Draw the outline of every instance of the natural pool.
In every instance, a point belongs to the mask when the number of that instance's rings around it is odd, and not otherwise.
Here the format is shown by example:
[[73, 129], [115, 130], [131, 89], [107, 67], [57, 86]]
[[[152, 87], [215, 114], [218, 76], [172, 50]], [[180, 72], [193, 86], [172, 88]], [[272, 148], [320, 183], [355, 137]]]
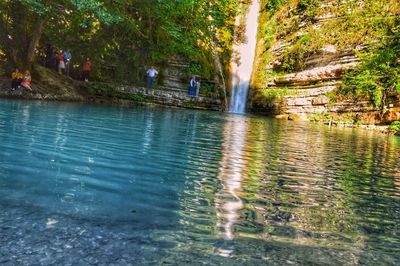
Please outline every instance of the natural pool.
[[285, 122], [259, 117], [173, 109], [151, 108], [125, 108], [76, 104], [0, 100], [0, 264], [9, 265], [55, 264], [60, 265], [102, 264], [107, 265], [293, 265], [400, 265], [400, 237], [400, 138], [363, 130], [334, 128], [304, 123]]

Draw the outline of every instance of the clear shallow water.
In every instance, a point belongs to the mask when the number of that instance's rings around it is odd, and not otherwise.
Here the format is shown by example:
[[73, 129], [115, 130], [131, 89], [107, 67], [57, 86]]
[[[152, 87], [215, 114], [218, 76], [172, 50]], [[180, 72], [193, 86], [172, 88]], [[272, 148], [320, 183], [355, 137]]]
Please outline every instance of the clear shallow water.
[[276, 121], [264, 118], [207, 112], [154, 108], [125, 108], [71, 104], [0, 100], [0, 264], [10, 265], [23, 264], [185, 265], [209, 264], [214, 265], [398, 265], [400, 246], [400, 177], [400, 139], [362, 130], [329, 128], [317, 125]]

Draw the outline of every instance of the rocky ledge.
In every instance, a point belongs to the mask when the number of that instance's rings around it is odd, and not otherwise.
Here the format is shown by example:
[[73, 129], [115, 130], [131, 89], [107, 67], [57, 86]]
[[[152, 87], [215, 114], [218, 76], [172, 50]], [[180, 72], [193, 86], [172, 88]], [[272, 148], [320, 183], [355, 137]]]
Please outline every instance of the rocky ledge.
[[160, 87], [150, 90], [143, 87], [93, 82], [85, 82], [74, 80], [40, 66], [36, 66], [33, 72], [32, 92], [26, 90], [22, 88], [11, 91], [10, 85], [11, 81], [8, 79], [0, 79], [0, 97], [5, 98], [38, 100], [59, 101], [70, 101], [98, 103], [121, 104], [127, 105], [132, 104], [155, 104], [195, 109], [216, 110], [221, 110], [221, 102], [218, 95], [211, 95], [195, 97], [189, 96], [186, 90], [164, 87]]

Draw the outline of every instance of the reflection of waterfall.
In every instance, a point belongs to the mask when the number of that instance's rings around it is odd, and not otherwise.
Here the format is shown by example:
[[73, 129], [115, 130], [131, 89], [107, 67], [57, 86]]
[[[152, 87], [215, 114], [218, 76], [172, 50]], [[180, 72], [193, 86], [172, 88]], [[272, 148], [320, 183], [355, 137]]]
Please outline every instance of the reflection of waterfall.
[[153, 120], [153, 112], [151, 112], [148, 116], [145, 121], [143, 137], [142, 148], [142, 153], [147, 154], [151, 147], [152, 138], [153, 134], [153, 130], [154, 125]]
[[[242, 170], [245, 165], [243, 155], [247, 125], [243, 117], [229, 117], [224, 129], [223, 156], [218, 177], [222, 185], [222, 189], [218, 192], [216, 200], [216, 205], [218, 221], [217, 226], [221, 232], [221, 236], [226, 240], [233, 240], [235, 237], [234, 233], [235, 229], [235, 225], [239, 220], [240, 215], [239, 212], [243, 207], [243, 203], [237, 194], [241, 191], [242, 181]], [[231, 251], [224, 249], [220, 249], [220, 255], [229, 255]]]
[[231, 82], [231, 92], [230, 111], [236, 113], [244, 113], [245, 111], [247, 97], [255, 54], [257, 30], [259, 9], [260, 9], [260, 4], [258, 0], [253, 0], [249, 8], [245, 23], [245, 28], [244, 32], [240, 32], [240, 25], [242, 24], [240, 15], [236, 18], [233, 50], [231, 66], [232, 75]]

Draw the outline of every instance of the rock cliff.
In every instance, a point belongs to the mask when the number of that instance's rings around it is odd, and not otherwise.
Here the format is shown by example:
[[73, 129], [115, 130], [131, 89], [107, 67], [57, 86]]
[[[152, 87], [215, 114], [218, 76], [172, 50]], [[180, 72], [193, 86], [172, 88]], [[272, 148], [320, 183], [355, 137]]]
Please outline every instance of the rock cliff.
[[[352, 39], [340, 33], [344, 18], [343, 10], [346, 6], [337, 1], [328, 0], [322, 1], [286, 1], [290, 4], [279, 7], [275, 13], [265, 9], [260, 19], [261, 25], [259, 46], [257, 54], [256, 71], [253, 78], [253, 87], [249, 96], [249, 102], [248, 109], [252, 112], [273, 114], [283, 118], [295, 117], [302, 120], [318, 120], [323, 117], [335, 120], [345, 120], [349, 122], [370, 123], [376, 124], [387, 123], [400, 119], [400, 95], [393, 93], [387, 96], [386, 105], [378, 108], [366, 97], [342, 97], [336, 93], [341, 87], [344, 73], [360, 64], [360, 58], [356, 55], [367, 48], [367, 40]], [[314, 6], [301, 7], [300, 3], [313, 2]], [[355, 6], [354, 13], [362, 12], [362, 7]], [[349, 40], [345, 42], [339, 40], [341, 36]], [[358, 1], [361, 5], [364, 1]]]

